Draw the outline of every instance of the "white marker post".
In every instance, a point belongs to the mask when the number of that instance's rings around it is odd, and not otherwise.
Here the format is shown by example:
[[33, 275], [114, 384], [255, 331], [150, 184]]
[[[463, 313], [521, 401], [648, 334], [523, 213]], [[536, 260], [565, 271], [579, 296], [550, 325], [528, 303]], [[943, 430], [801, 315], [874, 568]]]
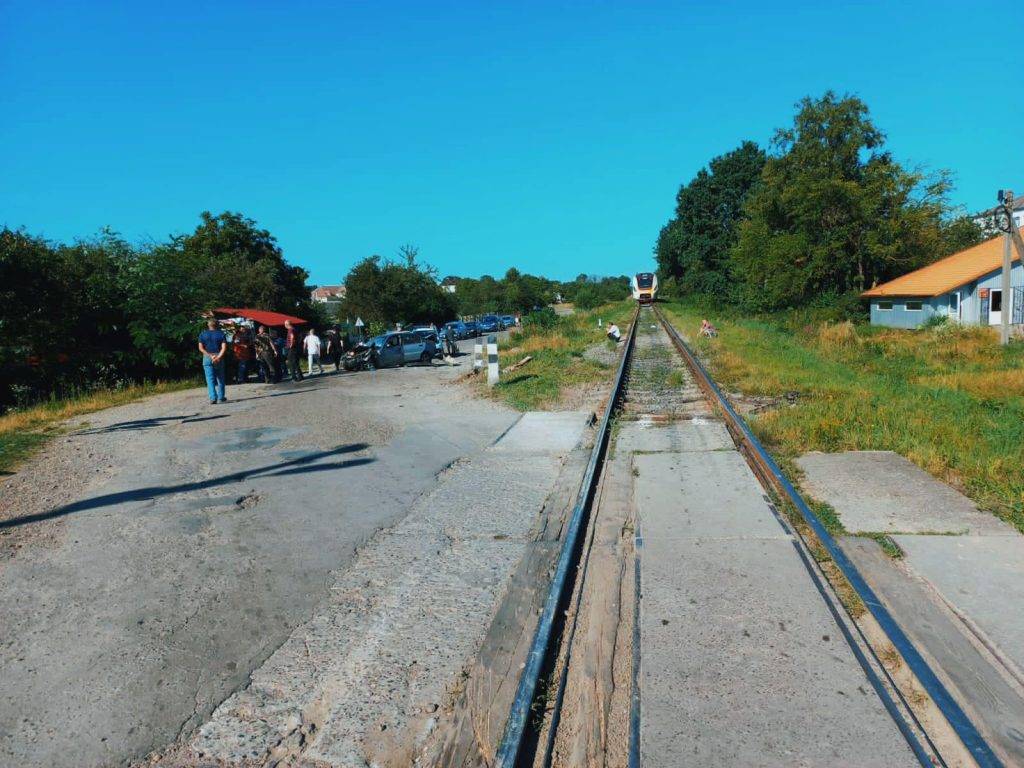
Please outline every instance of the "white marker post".
[[493, 386], [498, 383], [499, 379], [498, 348], [496, 335], [489, 335], [488, 340], [487, 347], [488, 365], [487, 369], [488, 373], [488, 386]]
[[478, 336], [474, 344], [473, 361], [473, 369], [474, 373], [478, 372], [482, 367], [483, 363], [483, 344]]

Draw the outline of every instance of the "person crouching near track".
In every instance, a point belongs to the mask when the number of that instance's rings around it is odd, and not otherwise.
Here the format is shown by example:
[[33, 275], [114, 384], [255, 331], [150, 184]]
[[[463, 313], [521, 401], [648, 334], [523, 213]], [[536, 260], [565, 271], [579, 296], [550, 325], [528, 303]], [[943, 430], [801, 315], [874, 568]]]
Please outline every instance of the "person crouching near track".
[[606, 334], [608, 338], [617, 344], [621, 339], [621, 334], [619, 329], [616, 324], [612, 323], [609, 326]]

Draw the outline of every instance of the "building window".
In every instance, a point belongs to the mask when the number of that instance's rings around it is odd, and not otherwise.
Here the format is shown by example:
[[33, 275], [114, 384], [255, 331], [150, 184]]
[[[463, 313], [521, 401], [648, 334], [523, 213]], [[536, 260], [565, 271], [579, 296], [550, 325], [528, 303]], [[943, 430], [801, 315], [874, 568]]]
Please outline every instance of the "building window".
[[960, 297], [959, 293], [951, 293], [949, 297], [949, 309], [951, 314], [956, 314], [959, 310], [959, 305]]
[[920, 301], [907, 301], [904, 308], [908, 311], [921, 311], [923, 307], [923, 303]]
[[893, 306], [893, 301], [879, 301], [877, 304], [877, 309], [883, 311], [888, 310], [892, 310]]

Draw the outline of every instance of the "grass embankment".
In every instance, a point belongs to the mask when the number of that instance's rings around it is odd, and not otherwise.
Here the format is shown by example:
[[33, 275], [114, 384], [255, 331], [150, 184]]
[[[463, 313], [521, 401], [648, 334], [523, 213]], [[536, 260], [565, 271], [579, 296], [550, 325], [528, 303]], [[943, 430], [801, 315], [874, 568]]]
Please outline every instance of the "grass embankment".
[[0, 475], [7, 474], [55, 435], [60, 433], [62, 422], [70, 418], [139, 400], [148, 396], [190, 388], [200, 385], [196, 378], [177, 381], [149, 383], [127, 386], [122, 388], [96, 391], [65, 399], [55, 399], [0, 416]]
[[783, 404], [748, 419], [757, 436], [792, 470], [792, 459], [807, 451], [890, 450], [902, 454], [935, 476], [959, 488], [979, 505], [1024, 531], [1024, 343], [1001, 347], [990, 329], [948, 325], [916, 332], [840, 323], [814, 323], [783, 316], [757, 319], [717, 316], [682, 302], [663, 305], [674, 322], [694, 340], [701, 318], [706, 316], [719, 328], [718, 338], [695, 340], [698, 351], [707, 359], [716, 380], [728, 389], [752, 396], [789, 397], [796, 404]]
[[[634, 305], [632, 301], [623, 301], [567, 316], [552, 317], [544, 324], [527, 321], [523, 329], [514, 333], [504, 348], [499, 345], [499, 364], [502, 370], [501, 382], [490, 390], [491, 395], [519, 410], [534, 410], [554, 408], [561, 404], [572, 390], [609, 379], [617, 352], [604, 335], [604, 330], [610, 322], [618, 323], [624, 336]], [[516, 370], [506, 373], [504, 369], [530, 355], [532, 360]], [[609, 347], [604, 355], [584, 355], [588, 349], [600, 345]], [[603, 322], [603, 328], [596, 327], [599, 317]]]

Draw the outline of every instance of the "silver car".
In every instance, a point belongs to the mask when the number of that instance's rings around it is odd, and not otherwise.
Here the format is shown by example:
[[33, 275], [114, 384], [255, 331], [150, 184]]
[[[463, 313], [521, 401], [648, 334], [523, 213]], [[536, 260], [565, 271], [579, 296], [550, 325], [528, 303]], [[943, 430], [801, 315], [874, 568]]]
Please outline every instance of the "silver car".
[[372, 348], [370, 357], [373, 365], [380, 368], [396, 366], [416, 362], [430, 364], [435, 356], [437, 351], [436, 345], [431, 341], [423, 338], [420, 334], [408, 331], [386, 333], [371, 340]]

